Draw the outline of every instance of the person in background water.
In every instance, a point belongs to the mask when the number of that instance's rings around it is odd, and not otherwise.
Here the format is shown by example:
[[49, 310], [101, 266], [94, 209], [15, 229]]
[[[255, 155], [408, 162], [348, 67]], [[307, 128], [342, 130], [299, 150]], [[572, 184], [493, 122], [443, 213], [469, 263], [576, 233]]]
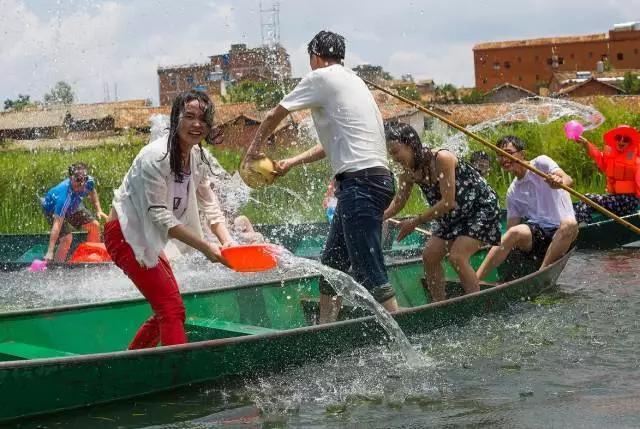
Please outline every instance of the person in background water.
[[[582, 145], [589, 157], [593, 159], [597, 166], [606, 176], [606, 189], [608, 193], [604, 195], [594, 194], [585, 194], [588, 198], [619, 216], [623, 216], [636, 213], [640, 205], [640, 133], [631, 126], [622, 125], [604, 134], [605, 148], [601, 151], [584, 137], [580, 137], [577, 142]], [[594, 208], [579, 200], [574, 207], [577, 221], [587, 223], [591, 222]]]
[[[308, 45], [308, 49], [311, 71], [263, 120], [243, 162], [260, 159], [262, 146], [278, 125], [290, 112], [309, 108], [321, 143], [301, 154], [276, 162], [277, 174], [285, 174], [293, 167], [328, 157], [335, 177], [337, 205], [321, 260], [324, 265], [346, 272], [351, 268], [355, 279], [365, 287], [378, 302], [389, 311], [397, 310], [396, 294], [389, 282], [383, 258], [381, 243], [382, 215], [393, 197], [394, 191], [393, 177], [388, 167], [382, 117], [373, 96], [363, 81], [352, 71], [343, 66], [345, 51], [344, 37], [332, 32], [320, 31]], [[341, 306], [341, 300], [326, 279], [322, 278], [320, 284], [320, 324], [335, 319]]]
[[489, 155], [483, 151], [476, 151], [471, 154], [470, 158], [470, 162], [471, 166], [477, 170], [480, 174], [482, 176], [486, 178], [491, 170], [491, 164]]
[[[45, 215], [51, 226], [50, 236], [48, 249], [44, 257], [46, 261], [62, 262], [66, 260], [73, 239], [72, 230], [81, 228], [87, 231], [87, 242], [100, 242], [100, 226], [98, 221], [83, 205], [84, 198], [88, 196], [96, 211], [96, 216], [100, 219], [106, 219], [107, 215], [102, 210], [93, 177], [87, 174], [87, 165], [83, 163], [74, 163], [68, 167], [69, 177], [48, 191], [42, 202], [42, 207]], [[56, 243], [58, 243], [58, 248], [54, 255]]]
[[498, 197], [495, 192], [476, 170], [447, 150], [432, 150], [423, 146], [415, 129], [407, 124], [392, 122], [385, 125], [387, 145], [392, 159], [403, 167], [404, 172], [399, 179], [399, 191], [384, 214], [384, 219], [390, 219], [404, 207], [410, 196], [414, 183], [421, 188], [430, 208], [418, 216], [402, 221], [397, 240], [401, 240], [418, 226], [429, 221], [435, 221], [435, 227], [423, 253], [425, 272], [425, 286], [433, 301], [445, 300], [445, 281], [442, 262], [446, 255], [460, 277], [465, 293], [479, 292], [479, 282], [475, 272], [469, 261], [471, 256], [478, 251], [483, 244], [498, 244], [500, 240], [500, 213]]
[[129, 277], [151, 305], [153, 315], [141, 326], [128, 348], [134, 349], [155, 347], [160, 342], [163, 346], [186, 343], [187, 339], [184, 328], [185, 310], [176, 280], [163, 250], [170, 238], [174, 238], [199, 251], [210, 261], [226, 263], [221, 254], [220, 247], [204, 240], [200, 220], [200, 212], [204, 215], [211, 230], [225, 247], [233, 244], [217, 199], [210, 185], [211, 164], [208, 153], [201, 146], [202, 139], [212, 144], [217, 142], [212, 132], [214, 107], [206, 93], [190, 91], [178, 95], [172, 104], [169, 134], [146, 145], [135, 158], [121, 185], [115, 192], [111, 211], [105, 229], [106, 248], [114, 262]]
[[[570, 187], [574, 181], [549, 156], [541, 155], [528, 162], [532, 166], [551, 176], [551, 180], [547, 183], [543, 178], [505, 157], [499, 157], [502, 168], [516, 176], [510, 185], [506, 195], [507, 211], [507, 230], [502, 239], [500, 246], [493, 246], [477, 272], [478, 277], [481, 281], [492, 269], [499, 266], [514, 249], [521, 250], [533, 258], [541, 261], [540, 268], [544, 268], [562, 257], [570, 248], [577, 237], [578, 227], [569, 193], [562, 189], [558, 189], [560, 184]], [[524, 161], [525, 142], [514, 136], [506, 136], [497, 141], [497, 146], [516, 158]]]

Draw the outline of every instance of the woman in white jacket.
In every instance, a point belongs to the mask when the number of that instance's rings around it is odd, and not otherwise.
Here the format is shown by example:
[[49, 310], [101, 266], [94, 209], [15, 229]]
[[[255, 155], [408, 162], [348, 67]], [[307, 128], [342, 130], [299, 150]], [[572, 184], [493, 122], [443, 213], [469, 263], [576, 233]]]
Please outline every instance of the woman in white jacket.
[[123, 270], [150, 303], [154, 314], [141, 326], [128, 349], [155, 347], [159, 342], [163, 345], [181, 344], [188, 341], [184, 330], [185, 311], [176, 280], [163, 249], [170, 238], [176, 239], [200, 251], [212, 262], [224, 262], [218, 246], [204, 240], [199, 215], [201, 211], [223, 247], [232, 243], [219, 203], [210, 186], [210, 156], [201, 146], [202, 139], [215, 144], [212, 132], [214, 107], [208, 96], [202, 92], [190, 91], [177, 96], [172, 106], [169, 134], [150, 143], [139, 152], [121, 185], [115, 192], [109, 219], [105, 227], [105, 245], [115, 264]]

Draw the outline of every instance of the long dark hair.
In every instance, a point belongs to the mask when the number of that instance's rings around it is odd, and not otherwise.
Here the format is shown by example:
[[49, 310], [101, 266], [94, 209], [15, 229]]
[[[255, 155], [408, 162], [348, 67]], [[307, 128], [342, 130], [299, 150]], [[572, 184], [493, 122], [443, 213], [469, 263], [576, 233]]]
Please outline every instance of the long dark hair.
[[423, 168], [427, 162], [427, 157], [432, 153], [429, 149], [424, 147], [416, 130], [410, 125], [395, 121], [385, 123], [385, 136], [387, 143], [394, 141], [406, 146], [411, 149], [414, 159], [414, 168], [418, 170]]
[[[167, 152], [162, 159], [165, 159], [167, 155], [169, 156], [170, 168], [175, 177], [178, 182], [182, 182], [183, 176], [178, 130], [179, 123], [188, 103], [194, 100], [197, 100], [204, 112], [205, 121], [211, 131], [214, 126], [214, 105], [206, 93], [199, 91], [191, 90], [179, 94], [173, 101], [170, 117], [169, 135], [167, 141]], [[213, 173], [210, 163], [202, 147], [201, 143], [198, 143], [201, 159], [209, 168], [212, 173]], [[208, 144], [213, 144], [211, 132], [210, 131], [205, 138]]]

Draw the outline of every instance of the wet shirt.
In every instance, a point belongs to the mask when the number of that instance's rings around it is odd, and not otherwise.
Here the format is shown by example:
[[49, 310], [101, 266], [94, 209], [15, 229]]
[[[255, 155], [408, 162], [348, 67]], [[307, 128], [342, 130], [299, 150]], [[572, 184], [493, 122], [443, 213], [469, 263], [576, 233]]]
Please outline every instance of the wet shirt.
[[43, 210], [48, 214], [53, 214], [62, 217], [72, 214], [77, 211], [82, 201], [95, 187], [94, 179], [89, 175], [83, 187], [79, 192], [74, 192], [69, 178], [64, 180], [54, 187], [49, 190], [46, 195], [43, 202]]
[[290, 112], [310, 108], [319, 139], [326, 154], [330, 161], [334, 175], [345, 172], [351, 172], [373, 167], [381, 167], [388, 168], [388, 163], [382, 116], [371, 93], [363, 81], [351, 70], [337, 64], [315, 70], [305, 76], [292, 92], [285, 97], [279, 104]]
[[174, 177], [173, 188], [173, 214], [177, 219], [181, 219], [187, 210], [188, 204], [189, 189], [191, 181], [190, 178], [190, 174], [183, 174], [182, 181], [178, 181], [177, 177]]
[[[515, 178], [510, 185], [506, 195], [507, 209], [507, 218], [527, 218], [528, 220], [545, 228], [557, 228], [563, 220], [575, 219], [574, 209], [568, 192], [561, 189], [553, 189], [545, 182], [543, 178], [528, 170], [522, 179]], [[551, 174], [559, 169], [558, 164], [545, 154], [530, 161], [531, 165], [547, 174]]]

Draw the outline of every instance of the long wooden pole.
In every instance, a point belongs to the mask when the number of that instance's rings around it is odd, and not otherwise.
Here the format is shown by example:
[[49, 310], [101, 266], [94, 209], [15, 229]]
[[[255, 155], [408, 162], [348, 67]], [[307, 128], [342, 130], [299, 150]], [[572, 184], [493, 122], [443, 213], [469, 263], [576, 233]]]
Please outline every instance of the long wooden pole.
[[[534, 167], [530, 164], [517, 158], [493, 144], [484, 138], [470, 131], [439, 114], [415, 102], [397, 94], [366, 79], [362, 79], [368, 85], [402, 101], [433, 117], [437, 118], [445, 123], [477, 141], [496, 152], [501, 156], [507, 158], [543, 178], [547, 180], [552, 180], [551, 176]], [[574, 196], [603, 214], [628, 228], [637, 234], [640, 234], [640, 228], [623, 219], [575, 190], [563, 184], [559, 184], [560, 188], [565, 190]]]
[[[421, 233], [426, 236], [430, 236], [432, 235], [431, 231], [424, 229], [420, 227], [416, 227], [415, 230]], [[402, 222], [398, 220], [393, 218], [389, 218], [388, 221], [397, 225], [398, 225]]]

